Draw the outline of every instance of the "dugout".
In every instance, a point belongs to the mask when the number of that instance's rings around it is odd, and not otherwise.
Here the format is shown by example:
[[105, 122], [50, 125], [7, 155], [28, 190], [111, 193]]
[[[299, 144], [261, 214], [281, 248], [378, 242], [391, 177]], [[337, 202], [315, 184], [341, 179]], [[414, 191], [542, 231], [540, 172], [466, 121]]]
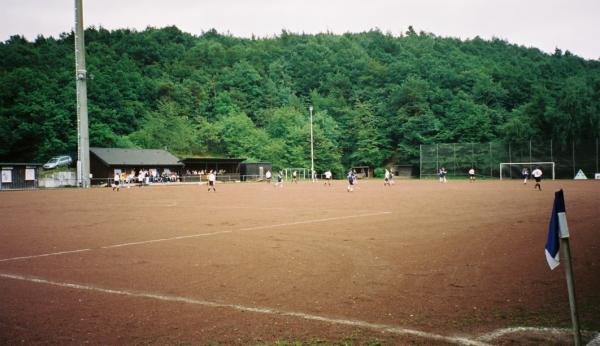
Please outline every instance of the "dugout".
[[193, 181], [194, 176], [201, 176], [200, 172], [204, 172], [201, 178], [205, 180], [209, 171], [217, 172], [217, 180], [224, 181], [239, 181], [241, 173], [241, 162], [247, 159], [243, 158], [229, 158], [189, 157], [181, 160], [184, 165], [183, 176], [184, 181]]
[[373, 169], [371, 167], [365, 166], [357, 166], [351, 168], [354, 172], [355, 170], [358, 179], [372, 178], [374, 175]]
[[1, 175], [0, 190], [27, 189], [33, 189], [38, 187], [39, 172], [43, 164], [39, 163], [0, 163]]
[[90, 150], [90, 172], [92, 175], [92, 183], [99, 184], [111, 181], [116, 171], [120, 172], [122, 171], [129, 172], [133, 171], [137, 174], [140, 170], [145, 169], [150, 171], [156, 170], [159, 176], [164, 172], [176, 172], [179, 176], [184, 166], [177, 157], [165, 150], [151, 149], [133, 149], [111, 148], [102, 148], [92, 147]]
[[414, 166], [410, 165], [392, 165], [390, 168], [395, 177], [401, 177], [410, 178], [417, 175], [416, 171]]
[[268, 162], [245, 162], [241, 164], [241, 173], [243, 181], [250, 180], [263, 180], [264, 176], [267, 171], [271, 171], [273, 173], [272, 167], [272, 163]]

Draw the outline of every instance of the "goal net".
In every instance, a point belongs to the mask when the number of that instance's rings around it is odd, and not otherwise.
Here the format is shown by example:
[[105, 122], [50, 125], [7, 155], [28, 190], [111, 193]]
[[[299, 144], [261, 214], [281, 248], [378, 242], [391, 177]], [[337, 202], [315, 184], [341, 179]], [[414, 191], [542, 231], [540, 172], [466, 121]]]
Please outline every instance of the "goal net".
[[552, 180], [555, 180], [555, 162], [521, 162], [517, 163], [513, 162], [504, 163], [500, 163], [500, 179], [521, 179], [523, 176], [523, 169], [527, 168], [529, 171], [529, 177], [532, 178], [531, 173], [534, 169], [538, 168], [543, 172], [543, 177], [547, 177], [551, 176]]
[[310, 179], [310, 169], [308, 168], [297, 168], [291, 167], [293, 168], [285, 168], [283, 169], [284, 175], [285, 180], [292, 180], [293, 176], [293, 173], [296, 172], [296, 175], [299, 180], [305, 180]]

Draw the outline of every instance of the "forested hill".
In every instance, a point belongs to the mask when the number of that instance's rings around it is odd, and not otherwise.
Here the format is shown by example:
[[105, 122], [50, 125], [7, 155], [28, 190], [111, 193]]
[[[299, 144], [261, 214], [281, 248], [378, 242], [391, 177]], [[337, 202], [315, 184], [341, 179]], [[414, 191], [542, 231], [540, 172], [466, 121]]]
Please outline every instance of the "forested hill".
[[[185, 33], [174, 27], [158, 29], [149, 28], [144, 31], [92, 29], [85, 30], [91, 146], [116, 147], [164, 148], [178, 155], [222, 155], [272, 161], [276, 167], [310, 167], [309, 104], [314, 106], [315, 163], [318, 170], [331, 168], [337, 171], [352, 164], [379, 166], [388, 162], [410, 162], [418, 156], [419, 144], [442, 142], [483, 142], [493, 140], [553, 139], [557, 143], [598, 137], [600, 133], [600, 61], [589, 61], [559, 50], [550, 56], [537, 49], [513, 45], [501, 40], [486, 41], [478, 38], [466, 41], [410, 31], [400, 37], [373, 31], [355, 34], [336, 35], [330, 34], [302, 35], [283, 32], [276, 38], [242, 39], [210, 31], [198, 37]], [[0, 161], [44, 161], [51, 155], [76, 152], [77, 145], [73, 34], [63, 34], [59, 39], [40, 37], [31, 43], [16, 35], [0, 45]]]

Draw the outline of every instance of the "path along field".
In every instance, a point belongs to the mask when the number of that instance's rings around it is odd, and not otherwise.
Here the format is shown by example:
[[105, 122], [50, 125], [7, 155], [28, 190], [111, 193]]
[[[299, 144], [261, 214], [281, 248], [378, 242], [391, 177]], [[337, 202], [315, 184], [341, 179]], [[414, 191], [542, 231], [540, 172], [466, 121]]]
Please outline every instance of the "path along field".
[[[389, 189], [380, 181], [361, 181], [353, 193], [348, 193], [342, 180], [330, 187], [308, 182], [276, 188], [266, 184], [218, 184], [216, 194], [198, 185], [132, 188], [114, 192], [109, 188], [0, 192], [0, 344], [256, 344], [260, 342], [326, 340], [331, 342], [352, 341], [355, 345], [376, 340], [384, 344], [560, 344], [573, 342], [568, 332], [570, 317], [563, 265], [550, 272], [543, 253], [554, 190], [565, 189], [578, 303], [586, 342], [595, 337], [600, 325], [600, 181], [543, 181], [543, 192], [533, 191], [533, 184], [524, 185], [519, 181], [449, 181], [398, 181]], [[551, 328], [505, 329], [518, 326]]]

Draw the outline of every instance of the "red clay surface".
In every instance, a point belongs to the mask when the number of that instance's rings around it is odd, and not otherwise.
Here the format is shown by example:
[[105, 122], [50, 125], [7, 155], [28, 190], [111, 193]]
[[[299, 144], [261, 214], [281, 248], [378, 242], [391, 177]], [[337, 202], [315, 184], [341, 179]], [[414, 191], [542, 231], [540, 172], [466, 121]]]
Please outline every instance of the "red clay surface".
[[564, 188], [580, 317], [586, 341], [600, 328], [600, 181], [544, 181], [542, 193], [517, 181], [453, 181], [446, 183], [399, 180], [389, 189], [380, 181], [361, 181], [353, 193], [348, 193], [342, 180], [327, 188], [319, 183], [287, 184], [281, 189], [265, 184], [219, 184], [216, 194], [199, 185], [133, 188], [114, 192], [109, 188], [0, 192], [0, 344], [252, 344], [278, 341], [351, 341], [358, 344], [376, 340], [384, 344], [410, 344], [441, 345], [457, 343], [526, 344], [573, 342], [568, 333], [532, 332], [478, 339], [482, 335], [501, 328], [520, 326], [570, 328], [570, 317], [563, 264], [550, 272], [543, 253], [554, 190]]

